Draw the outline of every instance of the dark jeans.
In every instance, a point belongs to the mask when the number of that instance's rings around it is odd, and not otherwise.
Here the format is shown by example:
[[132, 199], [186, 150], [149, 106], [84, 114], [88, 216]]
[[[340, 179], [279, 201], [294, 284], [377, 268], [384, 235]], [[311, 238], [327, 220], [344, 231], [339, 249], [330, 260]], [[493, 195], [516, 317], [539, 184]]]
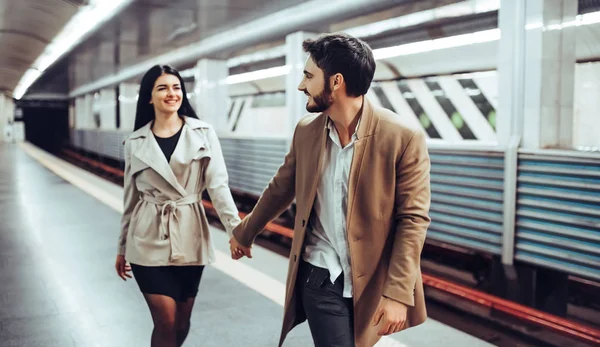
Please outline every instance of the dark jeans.
[[300, 300], [305, 312], [315, 346], [316, 347], [354, 347], [353, 310], [353, 303], [352, 298], [346, 298], [342, 297], [344, 281], [343, 273], [331, 284], [329, 270], [316, 267], [301, 260], [300, 271], [297, 283], [300, 295]]

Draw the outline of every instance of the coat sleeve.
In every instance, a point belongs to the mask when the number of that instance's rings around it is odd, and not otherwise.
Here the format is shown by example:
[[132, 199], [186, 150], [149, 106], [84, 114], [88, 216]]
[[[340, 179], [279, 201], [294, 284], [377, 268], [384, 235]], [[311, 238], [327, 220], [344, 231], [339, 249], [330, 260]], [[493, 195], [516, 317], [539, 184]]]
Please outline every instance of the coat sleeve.
[[430, 220], [429, 213], [431, 196], [430, 191], [430, 160], [423, 131], [418, 131], [413, 134], [396, 166], [395, 229], [394, 242], [388, 275], [383, 292], [384, 296], [410, 306], [414, 306], [414, 298], [413, 294], [417, 278], [420, 271], [420, 258]]
[[225, 228], [228, 235], [232, 238], [232, 230], [241, 222], [240, 217], [228, 184], [228, 175], [219, 140], [212, 126], [208, 131], [207, 135], [211, 150], [211, 158], [206, 170], [206, 188], [221, 222]]
[[296, 135], [298, 129], [297, 125], [291, 144], [290, 149], [286, 155], [282, 164], [263, 192], [252, 211], [244, 218], [242, 222], [234, 231], [234, 236], [241, 245], [248, 247], [252, 245], [255, 239], [268, 223], [283, 213], [293, 201], [295, 197], [296, 157], [295, 145]]
[[127, 235], [133, 211], [139, 200], [140, 194], [137, 189], [131, 173], [131, 144], [126, 140], [124, 148], [125, 165], [124, 176], [124, 197], [123, 195], [124, 208], [121, 220], [121, 229], [118, 241], [118, 255], [125, 255]]

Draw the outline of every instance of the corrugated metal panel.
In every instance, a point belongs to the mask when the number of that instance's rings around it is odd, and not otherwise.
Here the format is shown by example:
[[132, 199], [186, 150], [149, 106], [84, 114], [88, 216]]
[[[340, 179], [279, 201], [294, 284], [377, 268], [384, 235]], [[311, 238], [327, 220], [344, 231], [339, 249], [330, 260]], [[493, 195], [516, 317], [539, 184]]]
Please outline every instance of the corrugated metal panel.
[[519, 155], [516, 246], [515, 258], [520, 260], [598, 280], [600, 279], [600, 157], [577, 155], [573, 151], [571, 155], [548, 154], [524, 152]]
[[502, 246], [504, 153], [494, 151], [475, 151], [430, 149], [432, 198], [431, 213], [432, 222], [428, 232], [428, 238], [494, 254], [501, 254]]
[[123, 159], [123, 154], [122, 154], [124, 135], [122, 132], [110, 131], [99, 132], [99, 144], [101, 152], [106, 156], [114, 159], [119, 160]]
[[71, 130], [71, 143], [73, 147], [82, 149], [92, 153], [96, 153], [109, 158], [124, 161], [123, 142], [129, 134], [128, 132], [114, 131], [81, 130], [80, 130]]
[[271, 139], [261, 138], [257, 139], [241, 138], [221, 138], [220, 141], [229, 176], [229, 182], [232, 189], [241, 191], [260, 196], [279, 167], [283, 162], [285, 155], [288, 150], [288, 145], [286, 139]]

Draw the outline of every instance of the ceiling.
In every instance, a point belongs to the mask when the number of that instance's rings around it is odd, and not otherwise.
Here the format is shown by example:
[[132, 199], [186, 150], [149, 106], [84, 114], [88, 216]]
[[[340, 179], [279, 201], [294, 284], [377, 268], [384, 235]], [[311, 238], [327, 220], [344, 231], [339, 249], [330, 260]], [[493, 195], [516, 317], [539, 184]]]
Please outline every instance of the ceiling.
[[199, 42], [203, 39], [280, 10], [303, 3], [308, 0], [201, 0], [136, 0], [113, 20], [109, 22], [74, 50], [69, 56], [69, 67], [76, 71], [70, 82], [72, 89], [116, 72], [123, 67], [132, 65], [178, 48]]
[[77, 11], [80, 6], [85, 5], [86, 0], [0, 0], [0, 93], [11, 95], [23, 75], [27, 70], [43, 52], [46, 47]]
[[[68, 84], [67, 89], [72, 89], [116, 72], [121, 68], [156, 56], [162, 53], [195, 43], [207, 37], [269, 14], [308, 1], [304, 0], [135, 0], [117, 15], [102, 25], [55, 65], [50, 67], [28, 90], [25, 97], [29, 97], [33, 94], [63, 93], [62, 88], [57, 89], [57, 84]], [[94, 0], [79, 0], [89, 2]]]
[[[302, 3], [307, 0], [160, 0], [134, 0], [133, 4], [91, 36], [65, 59], [54, 66], [49, 73], [42, 75], [37, 84], [50, 85], [54, 91], [57, 83], [43, 83], [53, 76], [66, 74], [64, 66], [68, 66], [68, 74], [58, 84], [70, 84], [64, 88], [71, 89], [117, 71], [121, 68], [186, 45], [192, 44], [210, 36], [273, 12]], [[0, 93], [11, 95], [23, 75], [81, 6], [87, 5], [92, 0], [0, 0]], [[365, 17], [383, 14], [384, 18], [351, 18], [348, 23], [331, 23], [331, 29], [343, 29], [344, 25], [353, 26], [357, 20], [369, 22], [384, 19], [398, 11], [407, 12], [405, 6], [397, 6], [387, 11], [376, 14], [365, 13]], [[398, 1], [397, 5], [404, 4], [408, 7], [426, 5], [432, 8], [460, 0]], [[600, 10], [600, 0], [578, 0], [580, 13]], [[396, 33], [390, 38], [381, 38], [375, 45], [389, 45], [388, 39], [397, 41], [400, 36], [407, 38], [407, 33]], [[225, 52], [222, 58], [243, 52]], [[317, 32], [328, 28], [311, 28]], [[254, 45], [252, 50], [260, 48]]]

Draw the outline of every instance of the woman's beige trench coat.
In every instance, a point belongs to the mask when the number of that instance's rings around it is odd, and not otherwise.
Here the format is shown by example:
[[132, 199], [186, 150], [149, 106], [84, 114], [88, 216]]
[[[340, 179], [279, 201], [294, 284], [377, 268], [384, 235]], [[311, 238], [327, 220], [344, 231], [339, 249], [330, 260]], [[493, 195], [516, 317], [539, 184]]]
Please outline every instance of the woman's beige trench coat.
[[169, 164], [160, 148], [151, 130], [152, 122], [134, 132], [125, 140], [124, 211], [122, 218], [121, 232], [118, 241], [118, 254], [125, 255], [126, 260], [131, 263], [148, 266], [175, 265], [205, 265], [215, 261], [215, 253], [205, 212], [201, 200], [201, 194], [206, 188], [225, 229], [230, 236], [234, 227], [240, 223], [237, 209], [228, 186], [228, 177], [220, 145], [214, 129], [207, 123], [195, 118], [185, 117], [182, 132]]

